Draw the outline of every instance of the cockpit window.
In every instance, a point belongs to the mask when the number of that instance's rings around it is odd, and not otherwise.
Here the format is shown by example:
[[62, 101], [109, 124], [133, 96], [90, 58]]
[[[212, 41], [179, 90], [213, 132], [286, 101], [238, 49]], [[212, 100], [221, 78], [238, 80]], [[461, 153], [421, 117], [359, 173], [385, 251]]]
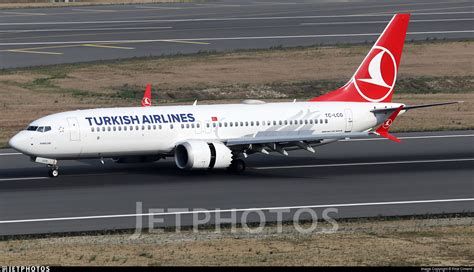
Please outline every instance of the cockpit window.
[[28, 131], [35, 131], [40, 132], [42, 133], [47, 132], [51, 130], [51, 126], [40, 126], [42, 127], [36, 126], [29, 126], [25, 129]]

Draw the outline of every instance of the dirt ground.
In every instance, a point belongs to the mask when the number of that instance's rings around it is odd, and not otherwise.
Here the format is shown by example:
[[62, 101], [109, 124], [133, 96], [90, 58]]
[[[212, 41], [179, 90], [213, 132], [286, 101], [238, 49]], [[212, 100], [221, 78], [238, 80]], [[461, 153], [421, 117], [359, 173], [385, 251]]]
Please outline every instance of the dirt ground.
[[[297, 48], [291, 49], [256, 50], [228, 53], [204, 53], [191, 55], [51, 66], [31, 68], [0, 70], [0, 146], [5, 146], [8, 138], [33, 120], [50, 113], [71, 110], [97, 107], [138, 105], [146, 83], [152, 83], [154, 87], [154, 103], [189, 103], [198, 98], [200, 103], [237, 102], [241, 99], [250, 98], [264, 99], [268, 101], [287, 101], [296, 98], [301, 101], [331, 90], [348, 80], [369, 49], [369, 45]], [[399, 89], [395, 90], [394, 101], [410, 104], [464, 100], [464, 104], [452, 106], [430, 108], [408, 113], [400, 117], [394, 125], [394, 131], [464, 129], [474, 129], [474, 41], [452, 42], [407, 43], [399, 70]]]
[[264, 232], [257, 234], [250, 234], [240, 229], [233, 233], [228, 229], [224, 229], [219, 235], [212, 230], [207, 230], [196, 233], [189, 231], [143, 234], [137, 239], [130, 239], [130, 234], [65, 237], [4, 241], [0, 241], [0, 253], [2, 265], [119, 265], [154, 266], [183, 265], [208, 265], [215, 266], [238, 265], [295, 265], [299, 266], [320, 265], [328, 266], [347, 265], [370, 265], [461, 266], [474, 266], [474, 252], [472, 248], [474, 241], [474, 217], [463, 218], [346, 222], [339, 223], [339, 229], [332, 233], [324, 233], [322, 222], [318, 225], [315, 232], [308, 234], [299, 234], [292, 225], [283, 226], [283, 232], [278, 234], [274, 226], [265, 227]]

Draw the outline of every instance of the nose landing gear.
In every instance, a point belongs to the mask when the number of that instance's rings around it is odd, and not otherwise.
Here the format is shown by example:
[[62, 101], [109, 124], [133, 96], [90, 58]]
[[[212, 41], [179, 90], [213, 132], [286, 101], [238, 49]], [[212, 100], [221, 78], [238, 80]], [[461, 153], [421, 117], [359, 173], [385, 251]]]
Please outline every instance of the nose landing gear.
[[59, 175], [59, 170], [57, 165], [48, 165], [48, 175], [53, 178], [58, 177]]

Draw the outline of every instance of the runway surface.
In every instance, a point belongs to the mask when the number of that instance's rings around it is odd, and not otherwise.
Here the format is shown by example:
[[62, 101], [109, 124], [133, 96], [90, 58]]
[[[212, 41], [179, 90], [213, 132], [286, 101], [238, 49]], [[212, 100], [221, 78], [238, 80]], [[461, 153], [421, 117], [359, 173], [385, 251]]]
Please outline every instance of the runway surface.
[[[240, 217], [244, 211], [252, 212], [248, 220], [259, 220], [257, 211], [263, 210], [267, 221], [275, 220], [274, 210], [290, 210], [282, 219], [290, 219], [299, 208], [304, 207], [314, 210], [321, 219], [323, 210], [330, 207], [338, 209], [329, 215], [334, 218], [360, 217], [386, 215], [418, 215], [422, 214], [472, 212], [474, 207], [474, 131], [449, 132], [396, 134], [403, 140], [400, 144], [381, 139], [346, 141], [319, 147], [316, 154], [300, 151], [291, 152], [289, 157], [278, 155], [255, 155], [248, 158], [248, 169], [243, 175], [230, 175], [226, 171], [200, 172], [185, 172], [178, 170], [171, 159], [151, 164], [116, 164], [107, 160], [104, 166], [95, 160], [60, 162], [61, 176], [55, 179], [47, 178], [46, 167], [30, 162], [28, 158], [9, 149], [0, 151], [0, 235], [67, 232], [114, 229], [135, 228], [136, 212], [146, 228], [149, 217], [155, 218], [159, 212], [164, 221], [160, 226], [175, 225], [176, 213], [172, 208], [191, 210], [201, 208], [210, 210], [215, 221], [216, 210], [239, 209], [235, 212]], [[183, 224], [191, 224], [193, 213], [185, 212], [181, 215]], [[219, 215], [223, 218], [229, 218], [230, 210]], [[136, 202], [142, 203], [142, 209], [137, 211]]]
[[426, 0], [406, 1], [322, 1], [290, 0], [268, 1], [244, 0], [242, 1], [216, 1], [205, 3], [122, 5], [4, 10], [0, 10], [0, 68], [22, 67], [27, 66], [147, 56], [156, 56], [180, 53], [193, 53], [201, 51], [215, 51], [251, 48], [268, 48], [274, 46], [298, 46], [302, 45], [374, 42], [395, 12], [409, 12], [413, 14], [409, 27], [407, 40], [424, 40], [428, 38], [445, 39], [465, 39], [474, 37], [473, 20], [473, 1], [430, 1]]

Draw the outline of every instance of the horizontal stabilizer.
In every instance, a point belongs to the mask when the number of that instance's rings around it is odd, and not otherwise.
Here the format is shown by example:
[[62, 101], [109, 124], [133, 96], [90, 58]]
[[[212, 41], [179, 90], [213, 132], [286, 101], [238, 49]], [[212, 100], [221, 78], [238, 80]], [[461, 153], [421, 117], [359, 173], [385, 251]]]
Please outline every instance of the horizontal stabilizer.
[[[404, 105], [403, 110], [407, 110], [421, 108], [437, 106], [448, 105], [452, 104], [463, 103], [463, 101], [456, 101], [454, 102], [446, 102], [429, 104], [415, 105], [409, 106], [405, 106]], [[376, 113], [382, 113], [386, 112], [393, 111], [397, 110], [399, 108], [380, 108], [382, 109], [377, 109], [371, 110], [371, 112]]]

